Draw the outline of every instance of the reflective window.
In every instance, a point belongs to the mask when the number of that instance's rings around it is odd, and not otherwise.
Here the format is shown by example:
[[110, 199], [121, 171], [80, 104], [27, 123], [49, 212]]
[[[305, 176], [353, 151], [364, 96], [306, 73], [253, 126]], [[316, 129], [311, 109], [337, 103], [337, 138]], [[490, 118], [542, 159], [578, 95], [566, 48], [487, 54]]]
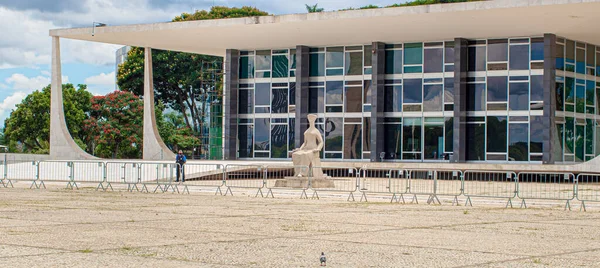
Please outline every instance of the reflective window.
[[343, 67], [344, 60], [344, 56], [343, 47], [329, 47], [328, 49], [327, 47], [326, 58], [326, 66], [327, 68], [338, 67]]
[[238, 113], [241, 114], [252, 114], [253, 112], [254, 104], [253, 106], [254, 101], [253, 90], [246, 90], [240, 89], [239, 92], [239, 103], [238, 101], [239, 107], [238, 105], [239, 110]]
[[529, 83], [510, 83], [509, 94], [509, 110], [529, 110]]
[[453, 136], [454, 122], [453, 117], [447, 117], [449, 118], [445, 118], [445, 151], [448, 152], [452, 152], [453, 150]]
[[486, 47], [484, 46], [476, 46], [474, 47], [469, 47], [468, 50], [468, 60], [469, 62], [468, 67], [468, 71], [485, 71], [486, 69]]
[[565, 140], [564, 153], [567, 154], [574, 154], [575, 152], [575, 123], [574, 119], [570, 117], [566, 117], [565, 120], [565, 127], [564, 132]]
[[272, 113], [287, 113], [288, 111], [288, 89], [286, 88], [274, 88], [272, 91], [272, 100], [271, 105], [272, 109]]
[[531, 101], [543, 101], [544, 99], [543, 75], [533, 75], [530, 77], [531, 81], [531, 90], [530, 88], [531, 94]]
[[254, 151], [270, 151], [270, 118], [255, 118], [255, 130]]
[[402, 110], [402, 86], [398, 85], [399, 86], [386, 86], [385, 88], [384, 111], [387, 112], [401, 112]]
[[310, 56], [310, 76], [324, 76], [325, 74], [325, 55], [322, 53], [311, 53]]
[[363, 73], [363, 57], [362, 52], [346, 52], [345, 75], [362, 75]]
[[240, 57], [240, 65], [239, 78], [241, 79], [245, 79], [254, 78], [254, 58], [253, 56], [251, 57]]
[[467, 142], [465, 146], [466, 148], [467, 160], [472, 161], [485, 161], [485, 123], [471, 123], [466, 125], [466, 139], [470, 142]]
[[328, 81], [326, 84], [326, 104], [343, 104], [343, 81]]
[[509, 66], [510, 70], [529, 70], [530, 65], [529, 46], [530, 45], [511, 45], [510, 48], [510, 59]]
[[371, 123], [370, 125], [371, 118], [369, 117], [364, 117], [363, 120], [363, 151], [365, 151], [366, 152], [371, 150], [370, 144], [371, 134], [370, 136], [371, 130]]
[[402, 103], [421, 103], [422, 101], [422, 79], [404, 79], [404, 102]]
[[421, 136], [422, 118], [404, 118], [403, 131], [403, 152], [421, 152]]
[[402, 124], [384, 124], [385, 134], [385, 159], [402, 159]]
[[287, 55], [274, 55], [272, 58], [273, 64], [272, 62], [273, 67], [272, 74], [273, 72], [273, 77], [276, 78], [288, 77], [289, 71], [289, 60]]
[[255, 56], [256, 64], [256, 70], [260, 71], [264, 70], [269, 71], [271, 70], [271, 51], [269, 50], [265, 50], [261, 51], [256, 51], [256, 58]]
[[401, 74], [403, 65], [402, 66], [403, 51], [401, 50], [386, 50], [386, 54], [385, 73], [388, 74]]
[[447, 103], [453, 103], [454, 101], [454, 78], [445, 78], [444, 81], [444, 102]]
[[290, 118], [289, 121], [289, 125], [288, 129], [289, 133], [289, 145], [288, 147], [290, 151], [296, 148], [295, 143], [295, 118]]
[[509, 161], [529, 161], [529, 145], [528, 147], [529, 139], [528, 140], [529, 133], [528, 128], [528, 124], [509, 124]]
[[484, 111], [485, 109], [485, 89], [486, 85], [484, 84], [478, 83], [480, 84], [468, 84], [467, 87], [467, 110], [470, 111]]
[[295, 95], [296, 89], [296, 84], [295, 82], [291, 82], [290, 84], [289, 82], [289, 104], [291, 105], [295, 105], [295, 101], [296, 97]]
[[423, 91], [424, 89], [423, 96], [423, 111], [443, 111], [443, 102], [442, 97], [443, 85], [439, 84], [440, 85], [425, 85]]
[[270, 93], [270, 84], [266, 83], [257, 83], [256, 85], [255, 92], [256, 96], [255, 97], [255, 105], [270, 105], [269, 101], [271, 100]]
[[487, 153], [507, 153], [507, 128], [508, 122], [506, 116], [487, 116]]
[[444, 148], [443, 144], [444, 144], [444, 125], [426, 125], [424, 133], [425, 137], [424, 142], [424, 158], [427, 159], [437, 160], [438, 159], [443, 159]]
[[443, 72], [443, 54], [444, 52], [442, 48], [437, 48], [433, 49], [425, 49], [424, 54], [425, 61], [424, 64], [424, 72], [427, 73], [436, 73]]
[[500, 39], [496, 40], [488, 40], [488, 61], [491, 62], [503, 61], [508, 61], [508, 40], [506, 39]]
[[344, 124], [344, 159], [361, 159], [363, 150], [362, 149], [362, 133], [361, 124]]
[[507, 101], [508, 90], [508, 77], [504, 76], [498, 77], [487, 77], [487, 101]]
[[239, 151], [239, 157], [242, 158], [249, 158], [253, 157], [253, 131], [252, 126], [248, 125], [239, 125], [238, 128]]
[[312, 113], [324, 113], [324, 88], [322, 87], [312, 87], [310, 88], [309, 89], [309, 112]]
[[564, 83], [557, 82], [556, 85], [556, 106], [557, 111], [564, 111], [564, 92], [565, 88], [564, 87]]
[[345, 112], [362, 112], [362, 108], [363, 104], [362, 97], [363, 93], [362, 92], [362, 87], [358, 86], [359, 87], [345, 87]]
[[404, 44], [404, 64], [407, 65], [414, 65], [423, 64], [423, 44], [421, 43], [406, 43], [408, 44]]
[[531, 41], [531, 60], [534, 61], [543, 61], [544, 59], [544, 39], [542, 38], [532, 38]]
[[286, 125], [273, 125], [271, 132], [271, 158], [288, 158], [288, 150], [287, 145], [288, 141], [287, 138], [288, 130], [287, 132], [288, 126]]
[[445, 42], [444, 61], [447, 64], [454, 64], [455, 60], [454, 42]]
[[585, 125], [581, 125], [577, 124], [576, 126], [575, 137], [575, 146], [576, 144], [575, 153], [576, 161], [581, 163], [584, 159], [584, 139]]
[[343, 118], [327, 118], [325, 122], [325, 151], [343, 151]]

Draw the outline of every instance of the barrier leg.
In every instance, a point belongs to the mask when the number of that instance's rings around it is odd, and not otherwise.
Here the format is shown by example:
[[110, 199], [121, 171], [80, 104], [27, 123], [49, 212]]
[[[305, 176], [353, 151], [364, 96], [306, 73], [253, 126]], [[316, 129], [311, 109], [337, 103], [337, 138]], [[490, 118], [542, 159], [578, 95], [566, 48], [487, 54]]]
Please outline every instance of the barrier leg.
[[512, 209], [513, 207], [512, 200], [513, 199], [509, 198], [505, 207], [506, 208], [508, 208], [509, 204]]
[[363, 200], [364, 197], [365, 202], [368, 202], [367, 197], [365, 192], [362, 192], [361, 198], [360, 201], [361, 203]]
[[350, 197], [354, 203], [355, 199], [353, 193], [354, 192], [350, 192], [349, 197], [348, 195], [347, 201], [350, 201]]
[[308, 199], [306, 191], [306, 189], [303, 189], [301, 196], [301, 199]]
[[319, 199], [320, 199], [318, 195], [317, 191], [314, 191], [312, 196], [311, 199], [316, 199], [314, 198]]
[[435, 195], [431, 195], [429, 198], [428, 204], [433, 204], [435, 205], [437, 200], [437, 202], [440, 206], [441, 204], [441, 203], [438, 197], [434, 194]]
[[270, 197], [269, 196], [269, 193], [273, 199], [274, 197], [272, 189], [269, 188], [268, 193], [267, 191], [266, 198]]
[[452, 205], [453, 207], [456, 203], [456, 206], [459, 206], [458, 196], [454, 196], [453, 203], [452, 201]]
[[231, 187], [227, 186], [227, 189], [225, 195], [226, 197], [228, 192], [229, 193], [230, 193], [232, 197], [233, 195], [233, 194], [231, 190]]
[[104, 188], [103, 182], [100, 182], [96, 188], [96, 191], [98, 191], [101, 187], [103, 191], [107, 190]]
[[390, 203], [393, 203], [394, 200], [398, 201], [398, 199], [396, 193], [393, 193], [393, 195], [391, 199]]
[[43, 187], [45, 190], [46, 188], [44, 181], [40, 181], [40, 187]]
[[521, 203], [520, 209], [521, 208], [527, 208], [527, 205], [525, 199], [523, 199]]
[[258, 188], [258, 190], [255, 196], [256, 198], [260, 192], [261, 197], [265, 198], [264, 197], [262, 190], [261, 189], [263, 188]]
[[417, 195], [415, 194], [414, 193], [413, 198], [411, 202], [411, 204], [414, 203], [419, 204], [418, 201]]
[[582, 202], [580, 208], [580, 212], [583, 208], [584, 213], [585, 212], [587, 211], [585, 204], [585, 201], [580, 201]]
[[566, 203], [565, 208], [565, 212], [567, 209], [567, 207], [570, 212], [571, 210], [570, 200], [567, 200]]
[[5, 183], [3, 178], [1, 181], [0, 179], [0, 182], [4, 188], [8, 188], [7, 187]]
[[111, 183], [107, 182], [107, 184], [106, 189], [110, 188], [112, 192], [113, 190], [114, 192], [114, 190]]
[[187, 190], [187, 194], [191, 194], [190, 193], [187, 185], [184, 185], [184, 190], [183, 188], [182, 194], [186, 194], [185, 193]]
[[465, 206], [470, 205], [472, 208], [473, 206], [471, 200], [471, 198], [472, 197], [468, 196], [465, 203]]
[[218, 186], [216, 191], [215, 194], [216, 196], [218, 192], [222, 197], [223, 195], [223, 194], [221, 190], [221, 186]]

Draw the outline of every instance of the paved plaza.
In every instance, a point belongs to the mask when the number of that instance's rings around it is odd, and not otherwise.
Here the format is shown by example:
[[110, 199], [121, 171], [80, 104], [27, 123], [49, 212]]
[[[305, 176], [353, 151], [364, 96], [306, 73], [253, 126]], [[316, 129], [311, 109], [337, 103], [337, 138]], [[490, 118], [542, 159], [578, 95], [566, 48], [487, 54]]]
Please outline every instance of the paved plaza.
[[600, 206], [588, 204], [588, 212], [578, 212], [578, 202], [571, 212], [563, 210], [561, 204], [530, 204], [530, 209], [505, 209], [502, 202], [474, 202], [475, 207], [453, 206], [443, 199], [442, 206], [425, 205], [425, 196], [419, 204], [390, 204], [388, 199], [369, 198], [370, 203], [346, 202], [345, 196], [322, 194], [320, 200], [299, 200], [299, 193], [275, 193], [276, 199], [255, 198], [253, 192], [234, 191], [235, 196], [214, 196], [212, 191], [192, 189], [192, 195], [132, 193], [121, 190], [113, 192], [98, 192], [90, 185], [74, 191], [62, 189], [64, 184], [49, 184], [47, 190], [29, 190], [27, 182], [19, 182], [12, 188], [0, 188], [0, 267], [261, 267], [317, 267], [320, 252], [326, 252], [329, 267], [596, 267], [600, 266]]

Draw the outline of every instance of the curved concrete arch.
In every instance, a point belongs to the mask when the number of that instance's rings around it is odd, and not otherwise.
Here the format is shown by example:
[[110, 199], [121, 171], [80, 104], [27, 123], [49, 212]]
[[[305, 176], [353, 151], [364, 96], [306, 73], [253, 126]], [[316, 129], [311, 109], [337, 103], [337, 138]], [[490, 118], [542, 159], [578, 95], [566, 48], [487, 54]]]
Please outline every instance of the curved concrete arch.
[[62, 80], [60, 53], [60, 42], [59, 37], [54, 36], [52, 39], [52, 63], [51, 67], [52, 71], [51, 86], [50, 131], [50, 158], [57, 160], [85, 160], [100, 159], [89, 154], [83, 150], [76, 144], [68, 130], [65, 117], [63, 103]]
[[160, 136], [157, 126], [156, 121], [154, 98], [153, 78], [152, 61], [152, 53], [151, 48], [147, 47], [145, 48], [144, 75], [144, 110], [143, 133], [143, 160], [174, 160], [176, 156], [166, 145]]

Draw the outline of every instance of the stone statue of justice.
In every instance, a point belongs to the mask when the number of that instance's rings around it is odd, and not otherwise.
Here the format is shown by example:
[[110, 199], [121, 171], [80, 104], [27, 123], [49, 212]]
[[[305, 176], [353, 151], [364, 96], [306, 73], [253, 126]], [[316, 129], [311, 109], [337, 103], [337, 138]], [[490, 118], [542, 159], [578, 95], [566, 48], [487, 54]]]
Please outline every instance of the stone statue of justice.
[[[304, 133], [304, 143], [298, 148], [292, 151], [292, 160], [295, 167], [295, 177], [306, 177], [311, 176], [314, 178], [323, 178], [324, 176], [321, 168], [320, 153], [324, 146], [323, 139], [319, 130], [315, 127], [315, 123], [317, 116], [313, 114], [309, 114], [307, 118], [309, 122], [309, 128]], [[302, 167], [309, 167], [307, 169]], [[310, 173], [312, 169], [312, 174]]]

